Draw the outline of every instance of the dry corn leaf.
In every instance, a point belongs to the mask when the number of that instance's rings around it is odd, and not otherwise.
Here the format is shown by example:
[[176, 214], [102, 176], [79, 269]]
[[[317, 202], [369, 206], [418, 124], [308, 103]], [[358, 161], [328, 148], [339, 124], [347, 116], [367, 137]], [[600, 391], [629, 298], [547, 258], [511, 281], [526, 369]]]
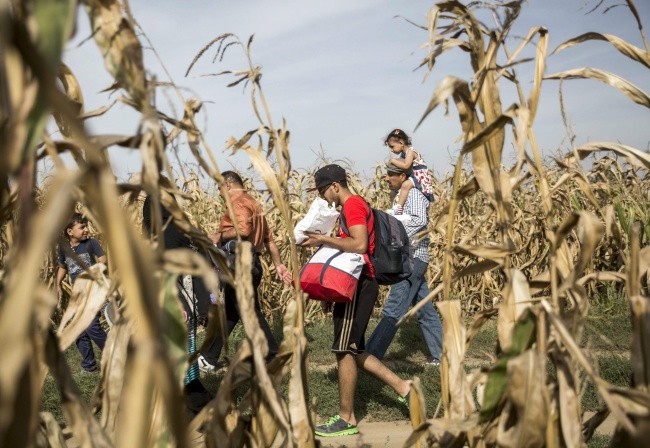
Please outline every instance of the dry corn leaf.
[[60, 350], [65, 351], [79, 336], [83, 332], [87, 329], [107, 301], [111, 285], [110, 281], [105, 275], [107, 267], [103, 264], [99, 263], [90, 267], [88, 272], [80, 273], [73, 286], [71, 296], [57, 332], [59, 339]]
[[[77, 79], [68, 66], [62, 63], [59, 69], [58, 77], [64, 88], [65, 92], [73, 107], [73, 113], [78, 116], [79, 116], [83, 113], [84, 101], [82, 90]], [[55, 110], [53, 116], [63, 136], [67, 137], [71, 137], [71, 130], [68, 124], [66, 123], [64, 115]]]
[[30, 335], [32, 330], [33, 310], [38, 296], [34, 293], [38, 290], [39, 278], [35, 275], [25, 275], [26, 272], [39, 272], [42, 260], [42, 254], [46, 253], [51, 243], [59, 233], [71, 203], [72, 190], [77, 178], [77, 174], [63, 172], [51, 187], [49, 201], [46, 207], [37, 213], [23, 228], [26, 243], [21, 250], [20, 255], [4, 266], [7, 272], [3, 278], [4, 292], [3, 299], [0, 303], [0, 351], [3, 357], [3, 367], [0, 371], [0, 441], [4, 440], [13, 420], [13, 407], [18, 389], [15, 385], [20, 384], [30, 357]]
[[452, 418], [462, 418], [467, 417], [475, 411], [473, 399], [467, 383], [463, 360], [465, 353], [465, 327], [460, 312], [460, 301], [456, 300], [435, 302], [442, 316], [443, 326], [443, 348], [441, 372], [442, 401], [445, 408], [446, 416]]
[[297, 446], [315, 446], [315, 440], [313, 430], [313, 421], [308, 408], [308, 385], [306, 381], [307, 375], [307, 341], [302, 326], [298, 324], [297, 301], [303, 298], [299, 296], [294, 300], [290, 301], [285, 312], [283, 333], [284, 335], [277, 358], [284, 352], [291, 351], [290, 380], [289, 378], [288, 400], [289, 414], [293, 431], [293, 437]]
[[67, 446], [63, 432], [59, 424], [51, 413], [47, 412], [39, 412], [39, 426], [34, 444], [37, 447], [66, 448]]
[[485, 244], [478, 246], [472, 246], [465, 244], [461, 244], [454, 246], [454, 250], [462, 254], [464, 254], [482, 258], [501, 264], [507, 256], [513, 254], [517, 250], [512, 240], [509, 239], [500, 245], [498, 242], [489, 242], [489, 244]]
[[49, 333], [45, 343], [46, 361], [51, 374], [58, 386], [65, 418], [73, 433], [78, 444], [83, 447], [90, 446], [104, 448], [112, 447], [113, 445], [95, 417], [91, 413], [78, 387], [73, 378], [64, 355], [59, 351], [57, 338], [53, 333]]
[[598, 69], [586, 67], [588, 68], [573, 69], [546, 76], [545, 79], [558, 79], [562, 80], [569, 79], [594, 79], [610, 85], [614, 87], [636, 103], [646, 107], [650, 107], [650, 97], [641, 89], [618, 75]]
[[484, 393], [482, 405], [480, 411], [480, 421], [484, 423], [492, 420], [497, 419], [506, 401], [508, 384], [507, 373], [507, 366], [509, 361], [531, 347], [536, 337], [535, 332], [536, 328], [535, 317], [532, 311], [529, 308], [520, 318], [514, 327], [509, 350], [502, 353], [498, 360], [489, 370]]
[[595, 385], [603, 399], [620, 425], [630, 432], [634, 432], [634, 427], [625, 412], [625, 407], [628, 403], [622, 400], [613, 393], [610, 385], [604, 380], [596, 374], [591, 365], [569, 332], [559, 318], [552, 309], [551, 305], [546, 300], [540, 302], [551, 324], [556, 331], [556, 336], [566, 348], [576, 362], [578, 362]]
[[582, 436], [582, 428], [575, 423], [581, 421], [581, 417], [580, 398], [578, 394], [580, 386], [576, 373], [570, 364], [569, 360], [559, 354], [553, 358], [557, 371], [558, 397], [561, 429], [563, 438], [568, 446], [583, 446], [584, 442]]
[[100, 421], [102, 426], [111, 440], [115, 441], [116, 435], [117, 418], [121, 404], [123, 387], [126, 379], [126, 368], [128, 356], [128, 348], [131, 337], [131, 325], [126, 319], [120, 318], [111, 328], [108, 334], [106, 344], [102, 353], [101, 368], [101, 384], [103, 385], [102, 404], [102, 412]]
[[136, 36], [131, 23], [123, 16], [119, 3], [115, 0], [82, 0], [91, 22], [92, 35], [104, 58], [105, 67], [121, 87], [127, 91], [139, 109], [144, 106], [146, 99], [146, 78], [143, 63], [142, 47]]
[[613, 142], [592, 142], [584, 144], [576, 150], [582, 160], [583, 159], [594, 152], [603, 151], [610, 151], [622, 157], [633, 166], [636, 166], [641, 168], [650, 169], [650, 155], [646, 152], [637, 149], [632, 147]]
[[[545, 395], [543, 391], [545, 387], [544, 359], [537, 350], [530, 349], [507, 361], [507, 394], [510, 406], [506, 406], [506, 411], [500, 415], [497, 442], [500, 446], [514, 448], [545, 447], [545, 433], [547, 422]], [[513, 424], [512, 417], [515, 421]]]
[[509, 269], [507, 272], [507, 280], [502, 293], [503, 300], [499, 306], [499, 312], [497, 322], [497, 329], [499, 344], [503, 351], [508, 352], [512, 345], [513, 330], [516, 323], [526, 309], [531, 306], [531, 295], [527, 279], [523, 273], [516, 269]]
[[261, 394], [261, 398], [265, 401], [277, 422], [288, 437], [291, 433], [291, 428], [286, 413], [284, 402], [270, 380], [265, 363], [265, 357], [268, 352], [268, 343], [260, 327], [254, 310], [251, 267], [253, 262], [250, 242], [242, 241], [236, 248], [236, 265], [235, 270], [239, 273], [235, 288], [239, 312], [247, 337], [251, 341], [253, 352], [253, 360], [255, 368], [256, 382]]
[[[425, 399], [420, 380], [419, 378], [415, 377], [411, 385], [409, 395], [409, 412], [411, 425], [415, 433], [422, 425], [426, 423], [426, 410]], [[425, 446], [418, 440], [415, 444], [418, 448]]]
[[648, 52], [641, 49], [614, 35], [603, 33], [589, 32], [568, 40], [559, 45], [551, 54], [557, 53], [561, 51], [586, 41], [595, 40], [607, 41], [619, 51], [623, 55], [644, 65], [648, 68], [650, 68], [650, 55]]

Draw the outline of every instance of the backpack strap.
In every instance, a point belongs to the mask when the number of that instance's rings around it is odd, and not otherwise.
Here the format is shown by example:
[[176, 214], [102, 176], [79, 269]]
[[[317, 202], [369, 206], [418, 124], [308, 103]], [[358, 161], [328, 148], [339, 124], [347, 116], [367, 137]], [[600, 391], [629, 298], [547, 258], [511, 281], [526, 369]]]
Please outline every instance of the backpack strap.
[[[350, 236], [349, 229], [346, 222], [345, 217], [343, 210], [343, 207], [342, 207], [339, 218], [340, 226], [343, 231], [346, 235]], [[364, 200], [368, 208], [369, 212], [368, 216], [367, 217], [366, 224], [368, 225], [370, 221], [370, 216], [373, 215], [373, 210], [371, 206]], [[373, 229], [373, 233], [375, 231], [374, 227]]]

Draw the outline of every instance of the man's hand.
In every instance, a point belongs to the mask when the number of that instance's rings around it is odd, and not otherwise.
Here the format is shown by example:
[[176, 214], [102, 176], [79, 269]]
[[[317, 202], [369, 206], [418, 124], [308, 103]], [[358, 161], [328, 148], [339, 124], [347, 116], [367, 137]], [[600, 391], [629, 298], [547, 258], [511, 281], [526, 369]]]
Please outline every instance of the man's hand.
[[62, 297], [62, 293], [63, 293], [62, 289], [60, 285], [56, 285], [55, 290], [58, 300], [60, 301]]
[[291, 284], [293, 278], [291, 273], [284, 264], [279, 264], [281, 265], [276, 266], [276, 271], [279, 278], [286, 284]]
[[301, 246], [306, 247], [310, 247], [317, 246], [323, 244], [323, 235], [319, 233], [311, 232], [305, 232], [303, 233], [309, 237], [298, 245]]

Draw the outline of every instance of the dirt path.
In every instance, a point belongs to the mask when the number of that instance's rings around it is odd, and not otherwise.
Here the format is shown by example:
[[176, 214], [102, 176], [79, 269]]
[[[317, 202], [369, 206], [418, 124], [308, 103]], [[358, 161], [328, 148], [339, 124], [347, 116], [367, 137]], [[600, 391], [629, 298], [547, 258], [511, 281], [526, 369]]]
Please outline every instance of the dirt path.
[[[364, 448], [375, 447], [389, 448], [396, 447], [403, 447], [406, 440], [412, 431], [411, 425], [409, 421], [395, 422], [369, 422], [362, 420], [359, 424], [359, 429], [360, 433], [358, 435], [327, 438], [328, 437], [318, 437], [323, 447], [360, 447]], [[599, 427], [596, 431], [597, 434], [606, 435], [612, 435], [614, 431], [616, 423], [615, 419], [610, 415]], [[587, 413], [589, 418], [593, 413]]]

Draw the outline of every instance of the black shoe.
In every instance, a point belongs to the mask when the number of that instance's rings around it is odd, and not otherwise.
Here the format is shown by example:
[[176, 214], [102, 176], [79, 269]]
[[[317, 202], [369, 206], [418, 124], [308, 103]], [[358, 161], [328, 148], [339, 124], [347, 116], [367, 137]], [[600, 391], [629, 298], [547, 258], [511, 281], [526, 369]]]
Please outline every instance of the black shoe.
[[199, 379], [196, 379], [184, 386], [183, 393], [186, 405], [189, 411], [195, 415], [199, 413], [213, 398], [213, 396], [202, 384]]

